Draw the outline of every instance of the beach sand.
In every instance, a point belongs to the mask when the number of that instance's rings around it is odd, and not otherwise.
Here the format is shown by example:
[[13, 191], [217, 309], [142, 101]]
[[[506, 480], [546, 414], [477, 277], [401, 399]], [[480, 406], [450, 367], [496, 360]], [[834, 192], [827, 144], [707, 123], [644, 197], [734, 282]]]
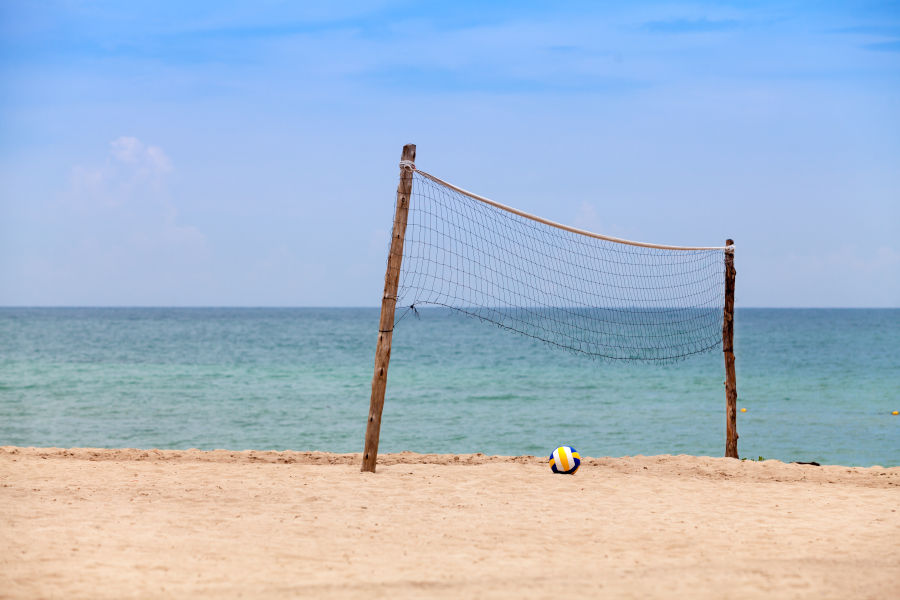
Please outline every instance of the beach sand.
[[543, 458], [402, 454], [380, 456], [377, 474], [359, 472], [361, 456], [298, 452], [113, 450], [1, 447], [0, 452], [0, 598], [556, 598], [899, 598], [900, 586], [900, 468], [816, 466], [685, 456], [586, 458], [575, 476], [552, 475]]

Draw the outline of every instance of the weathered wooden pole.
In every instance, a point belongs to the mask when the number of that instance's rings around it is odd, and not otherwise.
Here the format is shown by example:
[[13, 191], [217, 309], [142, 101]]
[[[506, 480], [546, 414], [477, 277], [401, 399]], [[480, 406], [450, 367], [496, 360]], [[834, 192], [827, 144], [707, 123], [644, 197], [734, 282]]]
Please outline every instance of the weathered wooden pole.
[[390, 249], [388, 257], [377, 344], [369, 410], [362, 467], [362, 471], [375, 472], [380, 430], [390, 355], [399, 280], [412, 184], [416, 148], [415, 144], [408, 144], [403, 147], [401, 158], [400, 179], [397, 190], [395, 213]]
[[726, 395], [726, 438], [725, 457], [738, 458], [737, 442], [738, 436], [736, 424], [737, 405], [737, 396], [734, 349], [733, 343], [734, 335], [734, 296], [736, 271], [734, 265], [734, 241], [730, 239], [726, 241], [725, 260], [725, 295], [723, 329], [723, 348], [725, 363], [726, 379], [725, 383]]

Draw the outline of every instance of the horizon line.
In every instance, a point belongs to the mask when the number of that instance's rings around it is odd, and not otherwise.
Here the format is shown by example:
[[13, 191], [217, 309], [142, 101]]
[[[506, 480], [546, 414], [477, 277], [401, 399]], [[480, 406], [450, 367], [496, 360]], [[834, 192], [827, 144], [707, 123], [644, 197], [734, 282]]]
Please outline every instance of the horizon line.
[[[42, 304], [38, 305], [0, 305], [0, 310], [7, 309], [381, 309], [376, 305], [210, 305], [176, 304], [170, 305], [131, 305], [127, 304], [97, 305]], [[735, 308], [747, 309], [784, 310], [899, 310], [900, 306], [776, 306], [753, 305], [749, 306], [736, 306]], [[449, 307], [423, 306], [422, 309], [436, 308], [448, 310], [454, 310]], [[578, 308], [576, 307], [549, 307], [553, 308]], [[699, 307], [673, 307], [689, 309]], [[592, 307], [600, 309], [609, 307]], [[505, 309], [513, 309], [516, 307], [509, 307]]]

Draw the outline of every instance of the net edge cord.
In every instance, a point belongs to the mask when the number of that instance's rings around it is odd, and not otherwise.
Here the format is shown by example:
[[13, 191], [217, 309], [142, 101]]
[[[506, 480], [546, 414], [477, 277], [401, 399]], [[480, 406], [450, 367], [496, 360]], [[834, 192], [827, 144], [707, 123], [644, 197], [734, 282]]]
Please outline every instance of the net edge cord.
[[417, 172], [435, 182], [448, 187], [460, 193], [479, 201], [525, 218], [576, 234], [612, 242], [641, 247], [670, 250], [687, 251], [700, 251], [711, 250], [734, 251], [734, 245], [718, 247], [691, 247], [664, 245], [633, 241], [600, 234], [565, 225], [524, 212], [465, 190], [417, 168], [413, 168]]

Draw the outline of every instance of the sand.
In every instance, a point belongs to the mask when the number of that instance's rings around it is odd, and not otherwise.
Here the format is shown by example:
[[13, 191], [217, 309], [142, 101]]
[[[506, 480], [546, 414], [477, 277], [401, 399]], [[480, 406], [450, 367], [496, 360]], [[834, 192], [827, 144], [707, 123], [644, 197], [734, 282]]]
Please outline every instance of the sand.
[[528, 598], [899, 598], [900, 586], [900, 468], [816, 466], [683, 456], [586, 459], [575, 476], [552, 475], [542, 458], [403, 454], [381, 456], [377, 474], [359, 473], [360, 456], [322, 453], [1, 448], [0, 460], [0, 598]]

